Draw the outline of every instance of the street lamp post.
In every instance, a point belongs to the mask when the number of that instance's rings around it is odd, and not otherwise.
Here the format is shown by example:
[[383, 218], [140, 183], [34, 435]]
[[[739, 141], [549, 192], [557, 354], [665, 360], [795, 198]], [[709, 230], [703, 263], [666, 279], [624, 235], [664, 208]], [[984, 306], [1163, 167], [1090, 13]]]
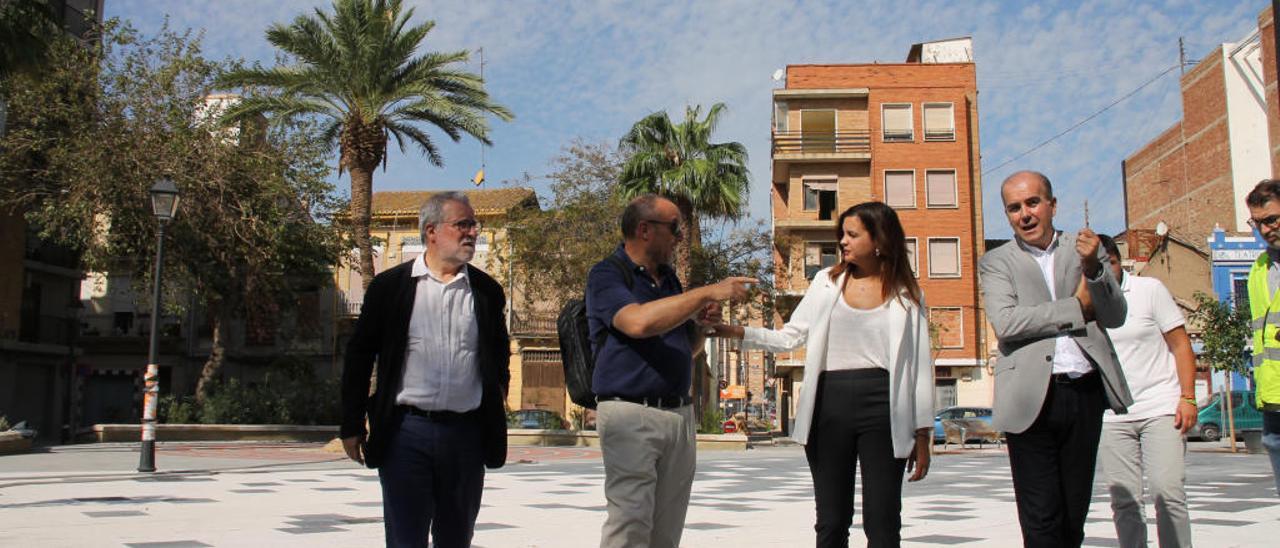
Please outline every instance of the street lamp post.
[[155, 472], [155, 428], [158, 402], [159, 382], [158, 354], [162, 264], [164, 235], [166, 226], [176, 214], [179, 201], [178, 187], [168, 178], [159, 180], [151, 189], [150, 196], [154, 215], [158, 222], [156, 258], [154, 268], [153, 291], [148, 360], [144, 381], [144, 401], [142, 423], [139, 472]]

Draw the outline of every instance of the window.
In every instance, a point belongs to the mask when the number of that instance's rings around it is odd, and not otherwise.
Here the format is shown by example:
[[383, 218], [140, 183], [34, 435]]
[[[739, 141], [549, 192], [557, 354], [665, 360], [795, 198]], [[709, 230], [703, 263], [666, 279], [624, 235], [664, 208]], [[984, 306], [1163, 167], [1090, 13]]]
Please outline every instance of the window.
[[928, 267], [930, 277], [960, 277], [959, 244], [959, 238], [928, 238]]
[[963, 313], [960, 307], [931, 307], [929, 311], [929, 317], [931, 337], [931, 344], [940, 349], [957, 348], [963, 348], [964, 344]]
[[1248, 282], [1247, 277], [1238, 277], [1232, 279], [1232, 299], [1233, 303], [1236, 308], [1242, 308], [1245, 310], [1249, 310], [1249, 299], [1247, 286]]
[[905, 238], [905, 244], [908, 258], [913, 275], [918, 276], [917, 240], [916, 238]]
[[819, 211], [818, 220], [833, 220], [836, 207], [837, 180], [833, 179], [824, 180], [820, 179], [816, 180], [807, 179], [803, 182], [804, 198], [804, 211]]
[[886, 104], [882, 106], [883, 130], [883, 142], [910, 142], [914, 140], [912, 109], [912, 104]]
[[807, 153], [814, 152], [835, 152], [836, 134], [836, 110], [801, 110], [802, 151]]
[[833, 266], [839, 262], [838, 244], [834, 242], [807, 242], [805, 248], [805, 279], [812, 280], [819, 270], [824, 268]]
[[956, 175], [954, 170], [931, 170], [926, 172], [926, 195], [927, 207], [933, 208], [958, 207], [956, 181]]
[[907, 170], [905, 171], [885, 171], [884, 179], [885, 183], [884, 195], [886, 204], [894, 208], [914, 208], [916, 204], [914, 181], [914, 171]]
[[776, 132], [783, 133], [788, 132], [788, 107], [786, 101], [774, 101], [774, 128]]
[[947, 141], [955, 139], [955, 129], [953, 107], [952, 103], [925, 103], [923, 107], [924, 136], [926, 141]]

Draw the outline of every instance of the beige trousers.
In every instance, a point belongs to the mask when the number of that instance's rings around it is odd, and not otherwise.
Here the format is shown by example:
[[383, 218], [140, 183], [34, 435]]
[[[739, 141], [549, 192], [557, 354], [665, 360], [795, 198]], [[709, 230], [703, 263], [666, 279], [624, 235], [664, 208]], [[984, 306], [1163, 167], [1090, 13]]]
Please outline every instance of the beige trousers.
[[601, 548], [644, 547], [675, 548], [679, 546], [690, 496], [696, 461], [696, 427], [692, 407], [687, 405], [676, 409], [660, 409], [627, 402], [604, 401], [597, 408], [597, 427], [603, 455], [608, 516], [602, 529]]

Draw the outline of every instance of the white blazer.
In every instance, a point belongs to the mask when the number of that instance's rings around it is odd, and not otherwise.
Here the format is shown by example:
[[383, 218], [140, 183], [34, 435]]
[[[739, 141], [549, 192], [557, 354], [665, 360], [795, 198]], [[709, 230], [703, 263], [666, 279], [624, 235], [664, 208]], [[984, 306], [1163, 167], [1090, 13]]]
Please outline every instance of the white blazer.
[[[916, 306], [904, 292], [890, 302], [889, 311], [890, 322], [888, 355], [890, 421], [895, 457], [907, 459], [914, 445], [914, 430], [934, 426], [934, 373], [931, 359], [928, 323], [923, 304]], [[833, 283], [826, 268], [817, 273], [789, 321], [779, 330], [745, 327], [742, 344], [744, 348], [781, 352], [791, 351], [807, 343], [804, 373], [792, 437], [798, 443], [807, 444], [815, 406], [819, 377], [826, 368], [827, 341], [831, 314], [841, 291], [846, 274], [842, 274]]]

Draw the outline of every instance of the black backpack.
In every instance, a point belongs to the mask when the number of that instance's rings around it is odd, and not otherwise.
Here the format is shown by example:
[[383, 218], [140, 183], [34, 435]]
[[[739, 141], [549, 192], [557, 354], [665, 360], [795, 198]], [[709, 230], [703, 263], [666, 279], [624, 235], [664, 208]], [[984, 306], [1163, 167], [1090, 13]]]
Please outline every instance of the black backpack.
[[[586, 311], [585, 298], [568, 300], [562, 309], [557, 319], [557, 329], [566, 387], [572, 402], [585, 408], [596, 409], [596, 395], [592, 388], [592, 379], [599, 350], [603, 347], [610, 328], [601, 331], [595, 342], [595, 347], [593, 351]], [[614, 255], [610, 255], [604, 260], [622, 271], [627, 289], [631, 289], [634, 284], [634, 276], [624, 261]]]

